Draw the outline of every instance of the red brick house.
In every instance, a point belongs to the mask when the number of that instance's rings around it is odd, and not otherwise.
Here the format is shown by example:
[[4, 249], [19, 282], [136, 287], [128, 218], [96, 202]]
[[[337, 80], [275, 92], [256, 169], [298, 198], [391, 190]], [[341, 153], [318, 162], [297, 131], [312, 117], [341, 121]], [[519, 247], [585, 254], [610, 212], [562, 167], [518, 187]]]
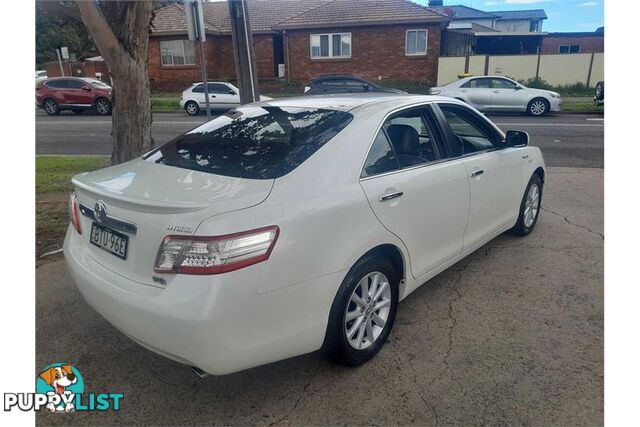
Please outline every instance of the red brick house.
[[587, 53], [600, 53], [604, 52], [604, 28], [601, 28], [594, 32], [567, 32], [549, 33], [544, 37], [541, 52], [543, 54]]
[[[248, 0], [249, 13], [253, 35], [258, 76], [263, 85], [278, 77], [278, 64], [284, 64], [287, 81], [301, 84], [318, 75], [337, 73], [354, 74], [370, 80], [408, 80], [436, 84], [441, 30], [446, 27], [449, 18], [408, 0]], [[186, 21], [184, 12], [180, 5], [173, 4], [156, 11], [152, 22], [149, 52], [149, 76], [153, 88], [165, 90], [179, 90], [201, 79], [199, 50], [186, 38]], [[227, 2], [210, 2], [203, 5], [207, 39], [205, 45], [209, 79], [236, 80]]]

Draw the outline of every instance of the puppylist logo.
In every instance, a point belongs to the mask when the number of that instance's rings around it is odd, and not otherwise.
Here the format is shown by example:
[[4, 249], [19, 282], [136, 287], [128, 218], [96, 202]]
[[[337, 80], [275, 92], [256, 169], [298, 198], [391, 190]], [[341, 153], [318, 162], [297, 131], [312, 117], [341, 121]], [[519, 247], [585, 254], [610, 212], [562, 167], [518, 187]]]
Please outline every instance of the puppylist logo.
[[83, 378], [79, 371], [71, 365], [63, 363], [55, 363], [48, 366], [38, 374], [36, 381], [36, 393], [4, 393], [4, 411], [10, 411], [16, 409], [24, 411], [38, 410], [45, 408], [52, 412], [68, 413], [78, 411], [105, 411], [109, 410], [118, 411], [120, 407], [120, 402], [125, 396], [121, 393], [84, 393], [85, 386]]

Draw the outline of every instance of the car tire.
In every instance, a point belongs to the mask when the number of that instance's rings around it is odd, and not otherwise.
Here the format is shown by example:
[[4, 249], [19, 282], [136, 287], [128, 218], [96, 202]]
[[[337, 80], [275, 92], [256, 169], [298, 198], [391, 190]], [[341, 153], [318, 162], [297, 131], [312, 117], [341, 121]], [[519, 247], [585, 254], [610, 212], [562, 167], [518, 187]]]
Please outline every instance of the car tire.
[[112, 105], [110, 101], [108, 99], [104, 98], [99, 98], [95, 101], [94, 106], [95, 110], [101, 115], [110, 115], [112, 112]]
[[541, 208], [543, 185], [540, 176], [535, 172], [529, 181], [520, 205], [518, 219], [515, 226], [510, 231], [510, 233], [519, 236], [526, 236], [532, 232], [537, 222]]
[[399, 279], [398, 274], [390, 260], [377, 254], [373, 253], [364, 256], [349, 271], [343, 281], [333, 301], [324, 342], [321, 351], [328, 359], [345, 366], [357, 366], [366, 362], [375, 356], [385, 343], [394, 323], [399, 295]]
[[49, 115], [56, 115], [60, 114], [60, 109], [58, 103], [53, 99], [49, 98], [44, 100], [42, 105], [45, 112]]
[[527, 107], [527, 113], [532, 116], [536, 116], [538, 117], [546, 115], [549, 111], [550, 105], [549, 101], [543, 98], [535, 98], [530, 101]]
[[189, 101], [185, 104], [184, 108], [187, 114], [191, 116], [194, 116], [199, 114], [200, 110], [199, 104], [193, 101]]
[[596, 100], [598, 100], [600, 101], [604, 99], [604, 81], [601, 81], [597, 83], [595, 89], [595, 94]]

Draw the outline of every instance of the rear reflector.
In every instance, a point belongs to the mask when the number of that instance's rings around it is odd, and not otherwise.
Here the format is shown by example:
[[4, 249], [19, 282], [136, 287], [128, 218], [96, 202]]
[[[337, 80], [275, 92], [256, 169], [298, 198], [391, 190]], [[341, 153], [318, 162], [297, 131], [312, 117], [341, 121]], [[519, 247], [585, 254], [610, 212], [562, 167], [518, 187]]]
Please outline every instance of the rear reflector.
[[267, 260], [278, 238], [279, 230], [278, 226], [272, 226], [221, 236], [168, 236], [164, 238], [156, 259], [154, 271], [158, 273], [207, 274], [218, 274], [235, 270]]
[[76, 231], [80, 234], [82, 234], [81, 229], [80, 222], [79, 207], [76, 193], [72, 192], [70, 196], [69, 207], [69, 214], [71, 223]]

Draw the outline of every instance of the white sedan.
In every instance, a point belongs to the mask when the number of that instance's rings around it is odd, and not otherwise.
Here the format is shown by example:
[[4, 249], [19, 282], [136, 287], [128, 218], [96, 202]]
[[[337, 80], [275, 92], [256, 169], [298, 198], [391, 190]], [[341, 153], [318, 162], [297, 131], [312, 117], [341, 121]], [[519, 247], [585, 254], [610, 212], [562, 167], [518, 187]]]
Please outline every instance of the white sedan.
[[503, 132], [478, 111], [459, 101], [439, 96], [373, 95], [300, 97], [246, 105], [216, 118], [135, 160], [97, 171], [75, 175], [70, 203], [70, 222], [63, 249], [73, 279], [86, 301], [115, 327], [146, 348], [210, 374], [226, 374], [321, 349], [330, 359], [351, 367], [365, 362], [380, 350], [391, 331], [399, 302], [421, 285], [505, 231], [525, 236], [537, 225], [546, 170], [540, 149], [528, 145], [528, 134], [518, 131]]
[[[211, 110], [228, 110], [239, 106], [240, 102], [239, 89], [230, 83], [224, 82], [208, 82], [208, 91]], [[190, 115], [198, 115], [200, 111], [206, 109], [206, 102], [203, 82], [193, 83], [190, 87], [183, 91], [179, 102], [181, 107]], [[271, 100], [272, 98], [264, 96], [260, 96], [261, 101]]]
[[441, 87], [434, 87], [429, 90], [429, 95], [437, 95], [455, 98], [465, 102], [483, 112], [525, 112], [534, 116], [542, 116], [548, 113], [561, 111], [562, 103], [561, 97], [557, 92], [539, 89], [529, 88], [513, 80], [500, 76], [481, 76], [477, 77], [467, 77]]

